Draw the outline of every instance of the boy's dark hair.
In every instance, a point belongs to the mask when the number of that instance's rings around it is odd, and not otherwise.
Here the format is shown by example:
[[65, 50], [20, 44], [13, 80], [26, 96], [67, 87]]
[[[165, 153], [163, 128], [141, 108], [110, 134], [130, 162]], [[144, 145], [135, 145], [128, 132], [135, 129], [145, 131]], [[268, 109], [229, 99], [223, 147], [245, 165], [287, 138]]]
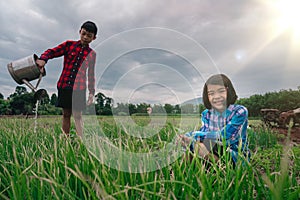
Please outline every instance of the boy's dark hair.
[[83, 28], [87, 31], [93, 33], [94, 33], [95, 37], [97, 33], [97, 27], [95, 23], [90, 21], [86, 21], [86, 22], [82, 24], [81, 29]]
[[208, 84], [213, 85], [219, 85], [224, 86], [227, 90], [227, 97], [226, 101], [227, 107], [231, 104], [234, 104], [238, 97], [232, 83], [228, 77], [226, 75], [222, 74], [218, 74], [211, 76], [206, 82], [203, 89], [203, 97], [202, 95], [204, 105], [207, 109], [211, 109], [212, 107], [209, 101], [208, 96], [207, 86]]

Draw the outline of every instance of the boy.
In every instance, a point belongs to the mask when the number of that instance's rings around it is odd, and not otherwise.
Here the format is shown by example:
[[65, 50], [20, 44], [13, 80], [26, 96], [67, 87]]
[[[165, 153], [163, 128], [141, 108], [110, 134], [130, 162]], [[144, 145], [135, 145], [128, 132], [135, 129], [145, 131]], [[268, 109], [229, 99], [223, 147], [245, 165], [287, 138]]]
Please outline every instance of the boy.
[[[95, 82], [94, 71], [96, 56], [96, 52], [89, 47], [89, 43], [96, 39], [97, 27], [94, 22], [88, 21], [81, 26], [79, 32], [80, 36], [80, 40], [74, 41], [69, 40], [64, 42], [56, 47], [46, 50], [35, 63], [40, 67], [41, 71], [43, 71], [45, 65], [49, 59], [52, 59], [57, 57], [64, 56], [63, 70], [57, 83], [58, 95], [56, 106], [62, 108], [63, 119], [62, 120], [62, 130], [68, 137], [70, 130], [70, 123], [71, 116], [73, 113], [77, 135], [81, 138], [83, 130], [82, 113], [86, 105], [90, 105], [93, 101], [93, 97], [95, 92]], [[89, 91], [88, 100], [86, 103], [86, 87]], [[88, 87], [86, 83], [86, 74], [88, 77]]]

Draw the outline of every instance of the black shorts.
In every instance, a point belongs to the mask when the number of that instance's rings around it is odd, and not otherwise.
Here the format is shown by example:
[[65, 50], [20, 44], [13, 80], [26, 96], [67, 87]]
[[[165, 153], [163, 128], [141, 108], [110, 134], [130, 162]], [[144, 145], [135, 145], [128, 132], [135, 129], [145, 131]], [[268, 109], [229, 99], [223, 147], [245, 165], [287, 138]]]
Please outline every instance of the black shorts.
[[69, 109], [72, 109], [81, 111], [85, 109], [86, 107], [86, 90], [73, 90], [75, 91], [68, 89], [58, 89], [58, 98], [56, 104], [57, 108], [58, 107]]

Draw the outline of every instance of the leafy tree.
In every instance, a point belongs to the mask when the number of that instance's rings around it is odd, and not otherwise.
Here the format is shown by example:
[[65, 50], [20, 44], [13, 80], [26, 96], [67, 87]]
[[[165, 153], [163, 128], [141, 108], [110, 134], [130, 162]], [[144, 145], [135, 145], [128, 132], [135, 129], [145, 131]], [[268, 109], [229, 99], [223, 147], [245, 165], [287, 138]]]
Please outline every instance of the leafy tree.
[[177, 104], [176, 106], [175, 104], [174, 111], [177, 115], [178, 114], [181, 113], [181, 109], [179, 104]]
[[298, 90], [282, 90], [278, 92], [269, 92], [262, 95], [257, 94], [253, 95], [248, 98], [239, 99], [236, 103], [246, 106], [249, 112], [249, 116], [255, 117], [260, 116], [260, 110], [263, 108], [272, 108], [277, 109], [281, 111], [286, 111], [294, 109], [300, 107], [300, 91], [298, 87]]
[[199, 112], [200, 114], [206, 109], [204, 105], [203, 104], [199, 104]]
[[101, 114], [104, 115], [112, 115], [112, 109], [113, 99], [109, 97], [106, 97], [105, 100], [105, 104]]
[[96, 104], [98, 104], [101, 109], [102, 107], [103, 109], [106, 96], [102, 93], [100, 92], [95, 95], [96, 100]]
[[56, 105], [57, 99], [58, 98], [56, 94], [54, 92], [51, 96], [50, 101], [51, 106], [52, 105]]
[[196, 113], [196, 110], [193, 104], [184, 104], [186, 105], [182, 105], [181, 108], [181, 113], [184, 114], [191, 114]]
[[95, 104], [96, 113], [97, 115], [101, 115], [103, 112], [105, 100], [106, 96], [102, 93], [100, 92], [95, 95], [96, 106]]
[[60, 115], [62, 114], [62, 110], [59, 108], [53, 105], [49, 104], [43, 104], [41, 105], [40, 105], [38, 110], [38, 114], [43, 115]]
[[18, 96], [23, 94], [28, 93], [26, 87], [21, 86], [17, 86], [15, 89], [15, 92], [8, 97], [10, 98], [14, 98], [12, 97]]
[[137, 109], [136, 105], [130, 103], [128, 106], [129, 110], [129, 114], [131, 115], [137, 113]]
[[171, 104], [166, 104], [165, 103], [164, 108], [166, 112], [166, 113], [171, 114], [174, 108]]
[[46, 93], [40, 101], [41, 106], [42, 105], [51, 103], [50, 102], [50, 99], [48, 94], [46, 90]]
[[122, 113], [122, 115], [127, 115], [131, 114], [129, 112], [129, 105], [127, 104], [121, 103], [117, 103], [117, 106], [113, 108], [112, 109], [113, 114], [118, 115], [120, 114], [118, 113]]
[[15, 90], [15, 92], [17, 95], [21, 95], [27, 93], [28, 93], [26, 87], [21, 86], [17, 86]]
[[136, 110], [137, 108], [137, 113], [147, 113], [147, 108], [151, 106], [149, 105], [151, 104], [141, 103], [137, 105]]
[[[270, 92], [263, 94], [255, 94], [247, 98], [238, 99], [237, 103], [246, 106], [249, 112], [249, 116], [255, 117], [260, 116], [260, 110], [263, 108], [275, 108], [284, 111], [295, 109], [300, 107], [300, 86], [298, 86], [297, 90], [281, 90], [278, 92]], [[0, 92], [0, 114], [25, 114], [32, 113], [33, 108], [35, 107], [33, 96], [35, 94], [27, 92], [26, 87], [21, 86], [17, 86], [13, 94], [11, 94], [5, 101], [3, 96]], [[104, 95], [103, 93], [99, 93], [95, 96], [96, 100], [95, 106], [96, 110], [96, 114], [106, 115], [119, 114], [131, 115], [137, 113], [147, 113], [147, 109], [150, 105], [145, 103], [135, 104], [131, 104], [117, 103], [116, 107], [113, 107], [113, 99]], [[165, 104], [164, 106], [160, 105], [155, 105], [151, 108], [153, 113], [173, 113], [192, 114], [201, 113], [205, 108], [203, 104], [197, 105], [190, 104], [186, 105], [177, 105]], [[39, 114], [61, 114], [61, 109], [59, 109], [54, 106], [57, 100], [56, 94], [52, 94], [50, 100], [48, 93], [46, 98], [42, 100], [39, 109]]]
[[152, 113], [158, 113], [162, 114], [166, 113], [165, 109], [162, 105], [158, 104], [160, 105], [156, 104], [155, 104], [152, 109]]
[[95, 95], [96, 105], [95, 104], [96, 114], [99, 115], [112, 115], [112, 111], [113, 99], [109, 97], [107, 97], [102, 93], [100, 92]]
[[237, 103], [245, 106], [246, 107], [247, 107], [249, 114], [249, 116], [258, 116], [260, 115], [260, 111], [262, 108], [266, 108], [266, 104], [265, 102], [266, 98], [262, 95], [256, 94], [254, 95], [253, 95], [248, 98], [240, 99]]
[[9, 103], [12, 110], [12, 114], [27, 114], [32, 113], [33, 109], [35, 105], [34, 98], [34, 94], [32, 93], [22, 93], [24, 94], [13, 96], [15, 97], [11, 98]]
[[11, 110], [9, 105], [9, 101], [8, 100], [0, 99], [0, 115], [5, 115], [10, 114]]

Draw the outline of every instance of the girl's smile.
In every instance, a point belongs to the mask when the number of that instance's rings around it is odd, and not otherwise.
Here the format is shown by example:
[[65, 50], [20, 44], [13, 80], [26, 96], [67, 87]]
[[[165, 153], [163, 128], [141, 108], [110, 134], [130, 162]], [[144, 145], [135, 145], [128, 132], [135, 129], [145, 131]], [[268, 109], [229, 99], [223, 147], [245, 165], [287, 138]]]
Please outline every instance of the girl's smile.
[[222, 85], [215, 85], [209, 84], [207, 85], [208, 97], [209, 101], [212, 107], [221, 113], [226, 109], [227, 91], [226, 87]]

